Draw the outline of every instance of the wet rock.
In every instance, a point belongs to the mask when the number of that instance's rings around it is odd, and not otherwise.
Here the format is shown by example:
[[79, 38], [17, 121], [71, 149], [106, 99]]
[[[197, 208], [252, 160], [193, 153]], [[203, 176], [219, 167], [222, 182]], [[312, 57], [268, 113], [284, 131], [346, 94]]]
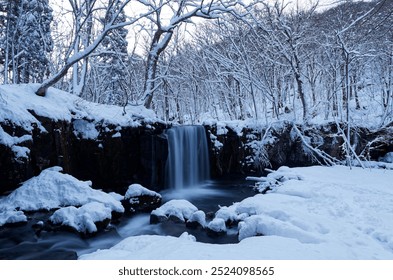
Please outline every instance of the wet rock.
[[187, 221], [186, 223], [186, 227], [189, 228], [195, 229], [199, 227], [205, 228], [206, 224], [206, 214], [201, 210], [197, 210], [199, 211], [194, 212], [191, 216]]
[[162, 199], [161, 195], [144, 187], [139, 184], [133, 184], [129, 186], [129, 187], [124, 197], [123, 205], [126, 210], [132, 213], [137, 212], [149, 212], [157, 208], [161, 205], [161, 201]]
[[225, 222], [225, 220], [221, 218], [215, 218], [207, 225], [206, 230], [208, 236], [213, 237], [218, 237], [226, 234], [227, 230]]

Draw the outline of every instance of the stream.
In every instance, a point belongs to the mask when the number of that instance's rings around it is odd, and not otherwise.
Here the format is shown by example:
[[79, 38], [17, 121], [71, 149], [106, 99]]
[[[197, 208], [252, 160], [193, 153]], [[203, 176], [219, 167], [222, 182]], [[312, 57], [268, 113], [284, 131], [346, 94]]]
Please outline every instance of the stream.
[[[229, 230], [227, 235], [219, 237], [209, 237], [204, 230], [186, 228], [185, 224], [175, 223], [170, 221], [162, 224], [150, 224], [150, 213], [143, 213], [130, 216], [124, 215], [118, 224], [110, 225], [108, 229], [97, 233], [94, 237], [84, 238], [75, 232], [35, 230], [34, 226], [39, 221], [47, 221], [52, 212], [37, 212], [29, 215], [29, 220], [27, 224], [16, 226], [6, 226], [0, 228], [0, 259], [12, 260], [17, 259], [42, 259], [59, 260], [75, 259], [80, 255], [111, 247], [127, 237], [142, 235], [164, 235], [179, 236], [186, 231], [195, 236], [198, 242], [221, 244], [238, 242], [236, 229]], [[214, 213], [219, 209], [219, 205], [226, 206], [255, 194], [249, 182], [236, 178], [236, 179], [208, 181], [204, 184], [181, 190], [167, 190], [162, 192], [163, 203], [171, 199], [186, 199], [192, 203], [199, 209], [207, 213]]]

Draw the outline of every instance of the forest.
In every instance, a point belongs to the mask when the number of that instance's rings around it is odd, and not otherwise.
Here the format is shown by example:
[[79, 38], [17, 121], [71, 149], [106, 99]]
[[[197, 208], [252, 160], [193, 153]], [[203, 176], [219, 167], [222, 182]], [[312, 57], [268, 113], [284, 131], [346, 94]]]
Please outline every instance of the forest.
[[153, 110], [162, 120], [183, 123], [202, 123], [205, 119], [228, 120], [258, 119], [267, 124], [278, 120], [293, 120], [305, 123], [327, 120], [343, 122], [366, 123], [373, 127], [381, 127], [392, 121], [393, 59], [393, 1], [340, 1], [334, 5], [323, 5], [315, 1], [303, 6], [301, 1], [226, 1], [100, 0], [80, 1], [18, 0], [0, 2], [0, 42], [1, 84], [39, 83], [41, 94], [50, 86], [70, 92], [86, 100], [105, 104], [128, 105], [142, 105]]

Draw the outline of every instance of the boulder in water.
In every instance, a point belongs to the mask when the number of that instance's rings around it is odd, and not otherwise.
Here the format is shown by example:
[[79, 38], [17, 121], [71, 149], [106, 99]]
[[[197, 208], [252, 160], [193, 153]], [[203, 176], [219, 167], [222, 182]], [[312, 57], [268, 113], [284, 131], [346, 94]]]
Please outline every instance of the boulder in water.
[[156, 192], [150, 190], [146, 188], [139, 184], [133, 184], [129, 186], [124, 198], [123, 204], [126, 210], [128, 210], [132, 213], [137, 212], [148, 212], [153, 210], [160, 206], [162, 198], [160, 194]]

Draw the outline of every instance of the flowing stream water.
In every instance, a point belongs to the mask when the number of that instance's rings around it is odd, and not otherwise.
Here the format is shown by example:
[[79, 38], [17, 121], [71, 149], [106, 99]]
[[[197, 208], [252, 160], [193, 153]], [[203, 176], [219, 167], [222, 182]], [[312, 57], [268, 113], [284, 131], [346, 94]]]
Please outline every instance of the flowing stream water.
[[[27, 225], [15, 227], [6, 227], [0, 228], [0, 259], [70, 259], [75, 258], [79, 255], [111, 247], [126, 237], [147, 234], [167, 235], [178, 236], [186, 231], [195, 236], [199, 242], [216, 243], [237, 243], [236, 231], [229, 231], [227, 235], [219, 238], [210, 237], [203, 231], [199, 229], [189, 229], [183, 224], [176, 224], [172, 222], [150, 225], [148, 213], [122, 217], [119, 223], [91, 238], [81, 238], [78, 234], [65, 232], [50, 232], [43, 231], [38, 233], [33, 227], [38, 221], [47, 220], [51, 213], [36, 213], [31, 215], [30, 219]], [[166, 165], [166, 189], [161, 192], [163, 203], [172, 199], [186, 199], [192, 203], [199, 209], [209, 213], [214, 213], [222, 206], [231, 204], [254, 194], [248, 183], [239, 178], [229, 178], [221, 180], [210, 180], [210, 168], [208, 148], [205, 130], [202, 126], [180, 126], [166, 130], [165, 135], [168, 140], [168, 159]]]

